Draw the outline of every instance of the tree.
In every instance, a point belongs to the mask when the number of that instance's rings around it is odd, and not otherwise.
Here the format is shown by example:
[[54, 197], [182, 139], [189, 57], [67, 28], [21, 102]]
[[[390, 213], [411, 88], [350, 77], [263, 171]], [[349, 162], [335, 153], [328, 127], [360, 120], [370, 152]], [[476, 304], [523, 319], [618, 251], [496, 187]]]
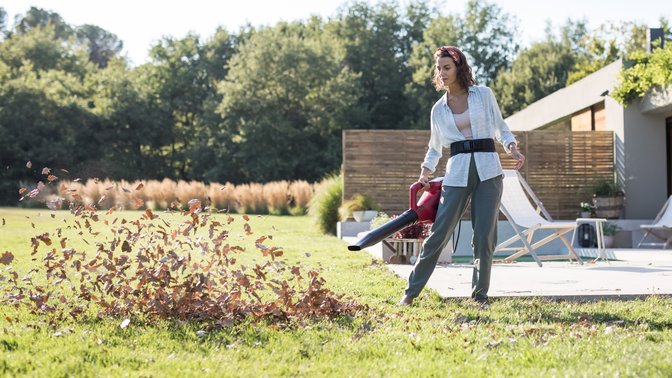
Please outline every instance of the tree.
[[4, 37], [5, 36], [7, 32], [6, 28], [7, 14], [6, 10], [4, 8], [0, 7], [0, 38]]
[[357, 112], [357, 100], [360, 96], [359, 77], [343, 64], [346, 49], [332, 36], [321, 32], [322, 26], [320, 19], [314, 18], [306, 25], [295, 23], [279, 23], [274, 27], [259, 30], [240, 46], [237, 54], [230, 59], [228, 77], [218, 86], [223, 98], [218, 110], [223, 119], [222, 129], [215, 139], [220, 143], [216, 162], [221, 168], [212, 179], [235, 182], [262, 182], [281, 179], [295, 179], [318, 180], [326, 172], [337, 169], [340, 163], [340, 135], [352, 112]]
[[94, 25], [86, 24], [76, 28], [76, 35], [79, 42], [87, 47], [89, 55], [89, 61], [96, 64], [101, 68], [106, 67], [110, 59], [118, 55], [121, 51], [123, 47], [123, 42], [119, 40], [116, 35], [101, 28]]
[[456, 14], [440, 15], [432, 19], [424, 32], [422, 41], [414, 45], [408, 64], [413, 73], [405, 88], [407, 97], [412, 99], [409, 111], [408, 125], [413, 128], [427, 128], [429, 110], [439, 97], [431, 82], [434, 68], [433, 54], [438, 46], [451, 45], [459, 47], [468, 57], [478, 82], [490, 85], [499, 70], [508, 66], [510, 57], [517, 53], [518, 47], [513, 38], [516, 29], [509, 15], [502, 12], [501, 8], [480, 0], [470, 0], [467, 5], [467, 10], [463, 16]]
[[613, 62], [619, 59], [623, 59], [635, 52], [646, 50], [646, 44], [648, 28], [643, 24], [638, 24], [634, 22], [621, 22], [619, 23], [606, 23], [601, 25], [591, 33], [583, 36], [580, 40], [581, 47], [576, 51], [577, 59], [576, 63], [567, 79], [566, 85], [569, 85]]
[[501, 111], [505, 117], [510, 115], [530, 104], [564, 87], [570, 68], [574, 65], [575, 59], [568, 45], [550, 39], [545, 41], [532, 44], [530, 48], [523, 50], [513, 62], [510, 70], [500, 72], [493, 86], [493, 90], [496, 94]]
[[65, 40], [73, 35], [73, 30], [71, 26], [65, 22], [61, 16], [57, 12], [52, 12], [39, 8], [31, 7], [28, 11], [15, 26], [15, 29], [18, 34], [26, 34], [34, 29], [51, 25], [54, 29], [54, 37], [58, 39]]
[[404, 122], [409, 108], [408, 99], [404, 91], [405, 84], [410, 80], [412, 72], [407, 64], [411, 46], [418, 41], [429, 17], [428, 7], [422, 2], [411, 3], [405, 10], [405, 15], [398, 12], [399, 6], [396, 2], [381, 2], [374, 6], [359, 1], [348, 4], [348, 8], [343, 8], [326, 27], [326, 31], [344, 44], [346, 52], [345, 62], [352, 71], [360, 75], [360, 84], [363, 91], [359, 104], [366, 113], [354, 115], [349, 127], [364, 128], [379, 128], [392, 129], [409, 127]]
[[459, 44], [464, 52], [470, 56], [476, 79], [486, 85], [491, 85], [496, 78], [498, 72], [509, 67], [511, 61], [518, 51], [519, 47], [514, 38], [517, 28], [511, 16], [503, 12], [501, 7], [482, 0], [468, 0], [467, 9], [462, 24], [463, 32]]

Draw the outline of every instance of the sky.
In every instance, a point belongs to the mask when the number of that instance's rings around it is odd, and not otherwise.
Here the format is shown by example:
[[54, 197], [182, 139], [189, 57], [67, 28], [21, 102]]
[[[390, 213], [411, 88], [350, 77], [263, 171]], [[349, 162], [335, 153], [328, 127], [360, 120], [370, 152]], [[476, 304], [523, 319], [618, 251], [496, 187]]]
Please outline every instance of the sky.
[[[336, 15], [338, 9], [346, 4], [345, 0], [198, 0], [181, 1], [169, 0], [107, 0], [103, 1], [89, 0], [3, 0], [0, 4], [8, 13], [8, 25], [12, 26], [16, 15], [23, 14], [32, 6], [59, 13], [70, 25], [94, 24], [115, 34], [125, 43], [123, 52], [135, 65], [146, 62], [149, 48], [165, 36], [181, 38], [191, 32], [199, 35], [205, 40], [213, 35], [218, 26], [237, 33], [240, 27], [248, 23], [255, 26], [272, 25], [279, 21], [305, 20], [314, 14], [326, 18]], [[515, 17], [519, 23], [519, 37], [523, 47], [543, 38], [548, 20], [556, 28], [568, 19], [576, 20], [587, 19], [589, 27], [594, 28], [605, 22], [634, 21], [652, 27], [658, 27], [660, 17], [672, 22], [672, 7], [667, 0], [573, 0], [555, 1], [533, 0], [488, 0], [498, 5], [507, 13]], [[463, 15], [467, 0], [444, 1], [434, 0], [433, 4], [444, 14], [457, 13]], [[368, 0], [373, 4], [377, 0]], [[407, 0], [400, 0], [401, 5]]]

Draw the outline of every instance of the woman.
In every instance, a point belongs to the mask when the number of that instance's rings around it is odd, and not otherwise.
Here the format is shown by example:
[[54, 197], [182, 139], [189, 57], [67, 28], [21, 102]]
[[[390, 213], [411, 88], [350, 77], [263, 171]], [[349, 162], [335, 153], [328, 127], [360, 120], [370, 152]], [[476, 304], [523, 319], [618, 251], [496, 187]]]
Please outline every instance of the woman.
[[517, 142], [505, 123], [491, 89], [484, 86], [476, 86], [471, 69], [464, 54], [457, 47], [445, 46], [437, 49], [434, 55], [436, 65], [433, 80], [436, 90], [446, 92], [434, 105], [431, 112], [431, 135], [418, 182], [427, 188], [429, 179], [442, 155], [442, 148], [450, 145], [451, 157], [447, 163], [442, 189], [442, 196], [430, 234], [425, 240], [419, 257], [410, 275], [407, 289], [399, 305], [410, 305], [426, 284], [434, 269], [441, 252], [448, 242], [470, 199], [473, 234], [474, 271], [472, 279], [472, 298], [481, 303], [487, 303], [493, 253], [496, 245], [498, 212], [503, 186], [503, 173], [493, 138], [498, 140], [516, 161], [515, 169], [521, 169], [526, 157], [517, 150]]

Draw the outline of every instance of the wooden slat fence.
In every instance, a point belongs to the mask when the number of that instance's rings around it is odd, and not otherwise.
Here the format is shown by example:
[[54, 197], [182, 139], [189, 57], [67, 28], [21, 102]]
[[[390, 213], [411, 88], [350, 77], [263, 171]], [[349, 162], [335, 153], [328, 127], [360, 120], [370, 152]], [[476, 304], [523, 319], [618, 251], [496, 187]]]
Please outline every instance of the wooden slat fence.
[[[527, 162], [521, 172], [554, 219], [572, 219], [578, 216], [580, 202], [591, 202], [592, 188], [599, 180], [614, 180], [614, 137], [612, 131], [529, 131], [525, 132], [514, 132], [519, 143], [519, 149], [527, 156]], [[408, 208], [408, 187], [417, 180], [429, 137], [429, 131], [419, 130], [343, 130], [343, 158], [344, 198], [349, 198], [358, 193], [370, 195], [380, 206], [381, 210], [389, 214], [398, 214]], [[497, 148], [503, 168], [513, 168], [514, 161], [497, 143]], [[446, 161], [450, 154], [447, 147], [443, 153], [443, 157], [437, 166], [437, 175], [443, 175]]]

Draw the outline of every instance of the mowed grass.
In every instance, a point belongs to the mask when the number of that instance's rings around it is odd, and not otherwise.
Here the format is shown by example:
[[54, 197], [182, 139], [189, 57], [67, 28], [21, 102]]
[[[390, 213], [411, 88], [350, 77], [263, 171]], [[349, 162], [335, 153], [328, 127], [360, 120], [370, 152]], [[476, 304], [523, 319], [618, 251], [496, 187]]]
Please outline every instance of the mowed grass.
[[[319, 234], [309, 217], [251, 216], [250, 223], [256, 235], [273, 234], [274, 245], [283, 246], [287, 262], [319, 270], [331, 290], [349, 295], [370, 308], [354, 316], [298, 322], [280, 326], [268, 323], [247, 322], [223, 329], [207, 329], [201, 324], [167, 320], [149, 323], [134, 317], [127, 328], [120, 328], [121, 319], [95, 318], [50, 326], [45, 318], [20, 309], [0, 304], [0, 376], [276, 376], [546, 376], [672, 376], [672, 299], [656, 297], [632, 301], [601, 301], [590, 303], [577, 303], [524, 298], [493, 300], [488, 309], [482, 309], [468, 299], [444, 299], [426, 289], [413, 307], [401, 308], [395, 305], [405, 287], [405, 279], [396, 277], [365, 252], [348, 252], [345, 243], [336, 238]], [[11, 264], [16, 271], [25, 272], [40, 261], [31, 261], [30, 237], [64, 226], [71, 215], [63, 211], [0, 209], [4, 224], [0, 226], [0, 254], [9, 250], [17, 257]], [[70, 247], [96, 249], [82, 240], [92, 237], [66, 229]], [[141, 212], [122, 212], [115, 215], [130, 220], [140, 216]], [[180, 222], [180, 217], [156, 212], [169, 222]], [[243, 232], [239, 215], [231, 233]]]

